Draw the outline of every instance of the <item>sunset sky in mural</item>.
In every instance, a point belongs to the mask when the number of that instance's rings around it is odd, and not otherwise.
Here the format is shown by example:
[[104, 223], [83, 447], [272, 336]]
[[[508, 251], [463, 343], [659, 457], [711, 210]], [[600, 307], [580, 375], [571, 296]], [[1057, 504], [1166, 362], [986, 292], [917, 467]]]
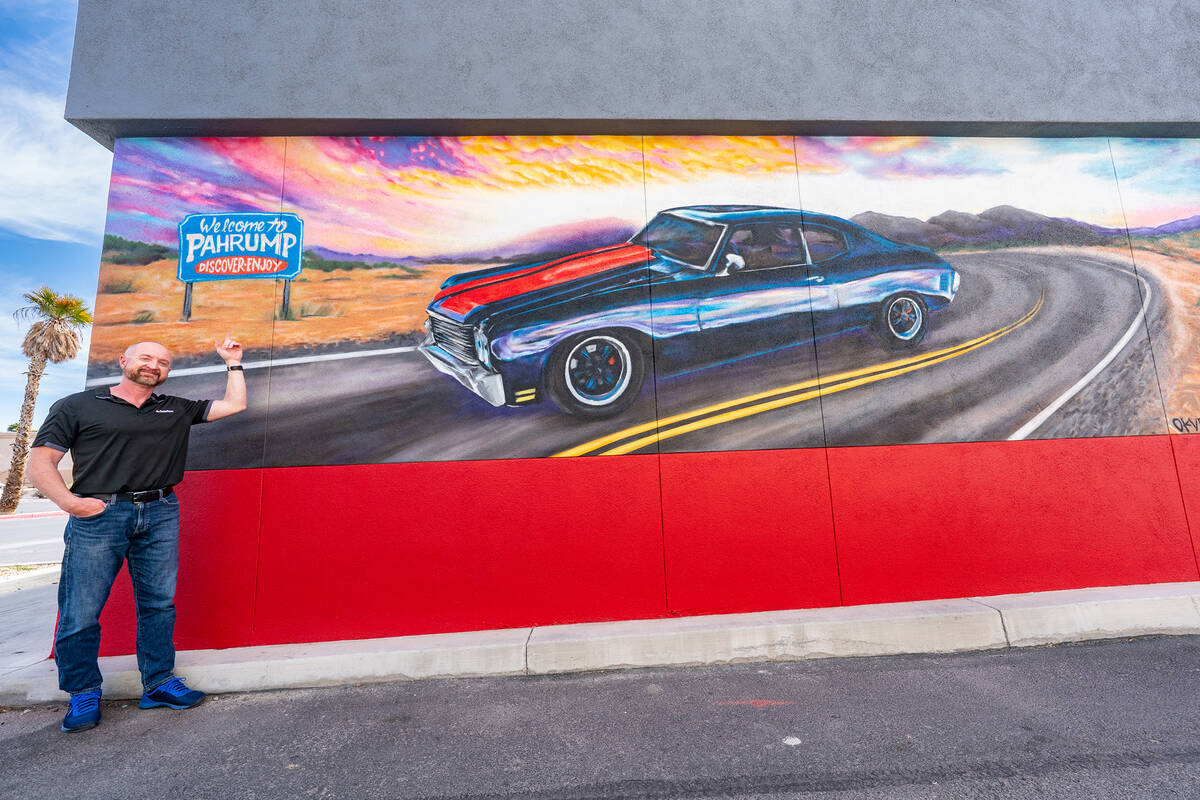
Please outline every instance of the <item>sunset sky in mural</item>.
[[[116, 144], [107, 231], [128, 238], [174, 245], [178, 223], [186, 214], [208, 211], [294, 211], [305, 220], [305, 246], [390, 257], [431, 257], [481, 253], [546, 228], [591, 220], [619, 220], [634, 228], [663, 207], [703, 203], [755, 203], [794, 206], [849, 217], [866, 210], [924, 219], [950, 209], [975, 213], [1003, 204], [1113, 227], [1123, 226], [1122, 203], [1130, 226], [1156, 225], [1200, 213], [1200, 143], [1183, 140], [1155, 141], [1115, 140], [1099, 139], [1022, 139], [715, 137], [600, 137], [565, 137], [162, 139], [121, 140]], [[1112, 174], [1114, 157], [1120, 177], [1120, 196]]]

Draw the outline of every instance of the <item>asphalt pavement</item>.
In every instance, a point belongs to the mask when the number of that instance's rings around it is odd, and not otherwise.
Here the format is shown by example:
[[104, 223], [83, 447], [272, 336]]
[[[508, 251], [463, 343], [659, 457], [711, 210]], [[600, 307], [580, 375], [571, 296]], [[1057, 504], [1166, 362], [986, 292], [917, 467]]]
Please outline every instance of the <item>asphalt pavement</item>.
[[51, 501], [43, 499], [26, 499], [21, 501], [15, 514], [0, 516], [0, 566], [61, 563], [64, 548], [63, 533], [68, 516], [56, 507]]
[[71, 736], [58, 732], [62, 706], [0, 712], [0, 796], [13, 800], [49, 797], [118, 798], [414, 798], [448, 800], [587, 798], [1087, 798], [1196, 798], [1200, 772], [1200, 636], [1179, 636], [933, 656], [901, 656], [530, 677], [447, 680], [217, 696], [191, 711], [138, 710], [132, 702], [105, 702], [101, 727]]

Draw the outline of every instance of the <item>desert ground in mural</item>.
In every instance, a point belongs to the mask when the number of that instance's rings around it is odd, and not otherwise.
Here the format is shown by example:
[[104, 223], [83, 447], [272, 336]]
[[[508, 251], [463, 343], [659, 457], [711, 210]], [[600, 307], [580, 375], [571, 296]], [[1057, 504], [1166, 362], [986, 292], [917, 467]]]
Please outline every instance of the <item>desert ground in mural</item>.
[[1145, 269], [1157, 277], [1165, 289], [1170, 306], [1169, 324], [1166, 341], [1155, 340], [1160, 377], [1163, 382], [1164, 399], [1168, 417], [1200, 417], [1200, 234], [1190, 233], [1172, 237], [1163, 237], [1134, 242], [1134, 259], [1139, 269]]
[[307, 272], [292, 282], [289, 319], [279, 319], [282, 286], [272, 281], [235, 281], [197, 285], [194, 291], [192, 318], [187, 324], [180, 321], [185, 286], [177, 280], [175, 260], [159, 260], [142, 266], [102, 263], [96, 309], [98, 322], [92, 334], [91, 361], [95, 366], [114, 362], [129, 342], [149, 339], [163, 343], [173, 351], [178, 366], [206, 359], [211, 351], [209, 342], [231, 332], [242, 337], [259, 357], [283, 357], [313, 350], [376, 347], [389, 343], [415, 344], [422, 334], [427, 305], [446, 276], [487, 266], [483, 264], [428, 264], [414, 271], [388, 267]]

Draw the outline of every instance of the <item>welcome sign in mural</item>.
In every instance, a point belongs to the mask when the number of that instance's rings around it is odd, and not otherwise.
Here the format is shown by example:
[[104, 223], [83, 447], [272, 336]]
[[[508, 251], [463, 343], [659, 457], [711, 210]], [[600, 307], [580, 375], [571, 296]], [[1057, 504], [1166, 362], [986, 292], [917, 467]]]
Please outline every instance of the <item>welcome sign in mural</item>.
[[178, 227], [179, 280], [186, 283], [236, 278], [277, 279], [291, 279], [300, 275], [303, 221], [295, 214], [242, 213], [238, 214], [194, 214], [183, 218]]
[[300, 274], [303, 222], [294, 214], [241, 213], [237, 214], [195, 214], [187, 216], [179, 223], [178, 279], [186, 285], [181, 321], [191, 321], [193, 301], [193, 284], [197, 282], [250, 279], [280, 279], [284, 281], [283, 299], [280, 313], [285, 319], [290, 316], [290, 281]]
[[[89, 375], [96, 382], [113, 379], [117, 354], [130, 340], [157, 339], [174, 349], [177, 367], [204, 367], [209, 340], [232, 330], [249, 347], [251, 410], [226, 424], [194, 432], [192, 468], [508, 458], [1162, 434], [1194, 431], [1200, 408], [1200, 146], [1192, 140], [684, 137], [315, 138], [118, 141]], [[195, 397], [220, 395], [222, 375], [202, 372], [172, 378], [171, 391]], [[186, 324], [175, 311], [191, 280], [208, 280]]]

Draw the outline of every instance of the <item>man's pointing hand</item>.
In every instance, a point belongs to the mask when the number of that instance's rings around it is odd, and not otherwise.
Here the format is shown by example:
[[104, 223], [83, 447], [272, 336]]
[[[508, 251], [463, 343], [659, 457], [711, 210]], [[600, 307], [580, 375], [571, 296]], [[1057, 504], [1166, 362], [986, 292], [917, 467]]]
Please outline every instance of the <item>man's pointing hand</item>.
[[243, 349], [241, 344], [233, 339], [227, 334], [223, 343], [216, 343], [215, 348], [218, 355], [225, 361], [227, 365], [234, 365], [242, 363]]

